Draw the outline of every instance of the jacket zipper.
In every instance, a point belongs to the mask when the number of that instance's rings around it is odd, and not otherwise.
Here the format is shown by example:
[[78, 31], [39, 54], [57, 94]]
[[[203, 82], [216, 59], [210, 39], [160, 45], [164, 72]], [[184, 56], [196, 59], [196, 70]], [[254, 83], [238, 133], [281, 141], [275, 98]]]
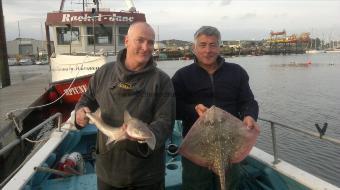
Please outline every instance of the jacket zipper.
[[215, 105], [216, 101], [215, 103], [215, 91], [214, 80], [213, 75], [211, 75], [209, 74], [210, 79], [212, 86], [212, 91], [213, 95], [212, 93], [213, 98], [212, 105]]

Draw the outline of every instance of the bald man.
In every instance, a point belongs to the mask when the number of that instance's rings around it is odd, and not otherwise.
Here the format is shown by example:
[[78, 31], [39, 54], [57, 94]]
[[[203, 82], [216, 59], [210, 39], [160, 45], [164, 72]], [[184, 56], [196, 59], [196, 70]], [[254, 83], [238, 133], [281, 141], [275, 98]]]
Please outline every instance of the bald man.
[[156, 145], [153, 151], [145, 144], [138, 143], [137, 140], [130, 137], [126, 140], [121, 141], [114, 144], [106, 145], [107, 137], [99, 131], [97, 136], [96, 159], [96, 168], [98, 189], [114, 189], [159, 190], [164, 189], [165, 163], [165, 142], [171, 133], [175, 117], [175, 105], [174, 92], [171, 80], [167, 74], [157, 68], [155, 63], [152, 58], [155, 35], [154, 31], [149, 24], [139, 22], [131, 25], [125, 38], [125, 49], [119, 52], [116, 62], [103, 65], [94, 75], [90, 80], [88, 90], [82, 96], [76, 106], [76, 122], [79, 128], [86, 126], [88, 122], [85, 112], [93, 112], [100, 107], [101, 112], [101, 116], [105, 123], [113, 127], [121, 127], [123, 124], [123, 113], [127, 110], [131, 116], [139, 119], [148, 124], [149, 129], [152, 131], [156, 138]]

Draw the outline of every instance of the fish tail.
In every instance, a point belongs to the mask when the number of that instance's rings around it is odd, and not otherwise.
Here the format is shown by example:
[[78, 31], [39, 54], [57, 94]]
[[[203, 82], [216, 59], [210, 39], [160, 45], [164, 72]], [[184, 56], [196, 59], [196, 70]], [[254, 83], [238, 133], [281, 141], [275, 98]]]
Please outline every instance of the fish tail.
[[221, 190], [225, 190], [226, 188], [226, 181], [225, 176], [225, 172], [222, 168], [222, 170], [219, 170], [219, 174], [220, 180]]

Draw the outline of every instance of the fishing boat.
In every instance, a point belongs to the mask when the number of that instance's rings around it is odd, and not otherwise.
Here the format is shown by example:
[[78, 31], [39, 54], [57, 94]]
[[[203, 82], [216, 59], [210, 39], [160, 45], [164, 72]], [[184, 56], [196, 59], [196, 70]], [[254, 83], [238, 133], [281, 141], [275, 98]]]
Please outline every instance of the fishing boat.
[[[13, 110], [6, 115], [7, 119], [12, 121], [5, 128], [10, 130], [12, 135], [19, 137], [8, 144], [11, 150], [5, 149], [0, 151], [0, 165], [1, 170], [0, 181], [20, 163], [26, 157], [26, 150], [32, 149], [32, 144], [25, 141], [15, 146], [13, 144], [36, 125], [44, 121], [54, 114], [58, 112], [62, 113], [61, 122], [65, 122], [69, 117], [72, 110], [82, 94], [86, 91], [89, 80], [96, 70], [104, 64], [114, 61], [116, 57], [116, 52], [124, 48], [124, 38], [130, 25], [134, 22], [145, 22], [145, 14], [138, 12], [133, 4], [132, 0], [125, 0], [127, 6], [124, 10], [116, 11], [112, 11], [107, 8], [99, 8], [98, 0], [94, 0], [94, 3], [83, 2], [83, 10], [64, 10], [64, 5], [67, 6], [66, 0], [62, 0], [58, 11], [47, 13], [45, 25], [49, 59], [51, 74], [51, 81], [49, 86], [46, 91], [26, 108], [20, 110], [21, 114], [17, 110]], [[22, 153], [22, 157], [17, 157], [17, 152]], [[6, 144], [1, 143], [1, 148], [5, 148]], [[52, 55], [52, 49], [54, 49], [54, 53]]]
[[326, 51], [325, 50], [321, 50], [311, 49], [313, 50], [308, 50], [307, 49], [306, 54], [311, 54], [322, 53], [326, 53]]
[[[15, 175], [11, 177], [7, 184], [3, 188], [3, 190], [26, 189], [97, 189], [97, 178], [95, 172], [95, 165], [96, 157], [95, 148], [97, 129], [95, 126], [90, 124], [79, 130], [75, 128], [73, 123], [74, 117], [70, 117], [64, 124], [58, 123], [58, 125], [48, 138], [47, 142], [31, 155], [28, 161], [24, 162], [22, 166]], [[257, 189], [304, 190], [311, 189], [326, 190], [335, 190], [340, 188], [333, 185], [309, 173], [302, 170], [291, 164], [279, 159], [275, 150], [276, 144], [274, 130], [273, 137], [274, 156], [271, 155], [254, 146], [249, 155], [241, 163], [241, 171], [242, 179], [249, 179], [244, 189]], [[181, 189], [182, 176], [181, 156], [177, 154], [177, 149], [182, 140], [182, 127], [180, 121], [176, 121], [172, 136], [166, 143], [166, 163], [164, 167], [166, 168], [165, 182], [166, 190], [174, 190]], [[270, 123], [275, 129], [275, 126], [283, 127], [310, 135], [317, 136], [318, 134], [307, 132], [265, 119], [260, 119]], [[339, 144], [340, 142], [334, 139], [324, 136], [323, 139]], [[60, 118], [62, 114], [58, 113], [49, 119], [54, 120]], [[73, 168], [66, 171], [61, 165], [65, 164]], [[42, 127], [39, 124], [37, 128]]]
[[[128, 6], [127, 10], [119, 11], [112, 11], [108, 8], [99, 8], [99, 1], [95, 0], [93, 4], [83, 3], [83, 10], [64, 10], [65, 0], [61, 0], [60, 11], [48, 12], [45, 24], [48, 47], [48, 54], [50, 58], [51, 70], [51, 85], [59, 96], [65, 93], [63, 97], [63, 101], [69, 103], [76, 103], [86, 88], [90, 78], [97, 69], [104, 64], [114, 61], [116, 57], [116, 53], [120, 50], [124, 48], [124, 37], [127, 33], [129, 26], [134, 22], [146, 22], [145, 14], [136, 11], [132, 0], [125, 0]], [[51, 39], [54, 43], [54, 54], [51, 53]], [[68, 89], [71, 83], [72, 87]], [[50, 30], [52, 34], [50, 37]], [[74, 84], [72, 82], [75, 78]]]

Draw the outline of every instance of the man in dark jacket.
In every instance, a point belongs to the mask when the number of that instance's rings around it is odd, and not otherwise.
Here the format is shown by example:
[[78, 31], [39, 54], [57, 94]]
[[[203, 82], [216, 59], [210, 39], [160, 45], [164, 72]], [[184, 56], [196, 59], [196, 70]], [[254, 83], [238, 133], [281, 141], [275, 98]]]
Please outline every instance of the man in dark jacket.
[[98, 189], [123, 189], [146, 190], [157, 190], [164, 189], [165, 165], [165, 142], [171, 133], [175, 117], [175, 101], [173, 87], [169, 76], [157, 68], [152, 58], [152, 54], [155, 36], [154, 31], [148, 23], [135, 23], [130, 26], [125, 41], [126, 49], [120, 51], [116, 62], [106, 64], [96, 71], [89, 84], [88, 90], [83, 95], [76, 106], [76, 121], [78, 125], [84, 126], [89, 122], [85, 112], [94, 112], [97, 108], [101, 108], [101, 116], [104, 121], [113, 127], [121, 127], [123, 124], [123, 113], [126, 110], [134, 117], [148, 124], [149, 128], [155, 136], [156, 140], [156, 145], [153, 151], [145, 144], [138, 143], [136, 139], [129, 137], [128, 140], [120, 141], [113, 145], [106, 145], [107, 137], [98, 130], [97, 143], [96, 172], [97, 176]]
[[[219, 55], [220, 51], [220, 44], [221, 38], [220, 33], [215, 27], [207, 26], [203, 26], [195, 33], [193, 49], [195, 56], [194, 63], [178, 70], [175, 74], [172, 79], [175, 90], [177, 111], [176, 115], [178, 119], [183, 121], [183, 135], [185, 136], [195, 121], [210, 107], [214, 105], [224, 110], [241, 119], [249, 127], [259, 129], [256, 120], [258, 116], [258, 105], [248, 83], [249, 79], [248, 75], [242, 67], [236, 64], [225, 62], [223, 58]], [[196, 165], [189, 160], [182, 158], [183, 172], [183, 189], [207, 190], [219, 188], [218, 178], [211, 170]], [[229, 189], [237, 189], [237, 170], [238, 166], [233, 164], [232, 169], [234, 170], [231, 175], [232, 183]]]

